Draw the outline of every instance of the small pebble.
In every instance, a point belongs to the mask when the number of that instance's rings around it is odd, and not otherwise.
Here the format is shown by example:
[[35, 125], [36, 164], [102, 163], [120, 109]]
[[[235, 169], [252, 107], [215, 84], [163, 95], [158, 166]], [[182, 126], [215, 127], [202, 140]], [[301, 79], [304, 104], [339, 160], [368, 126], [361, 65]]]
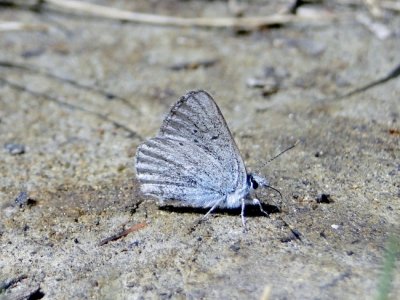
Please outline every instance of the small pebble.
[[201, 67], [206, 68], [214, 66], [218, 61], [217, 59], [202, 59], [204, 60], [191, 61], [179, 62], [174, 64], [169, 67], [170, 69], [175, 71], [186, 70], [193, 70], [197, 69]]
[[22, 144], [12, 143], [8, 143], [4, 145], [5, 150], [8, 151], [9, 154], [14, 155], [20, 155], [25, 153], [25, 146]]
[[253, 88], [263, 88], [265, 85], [265, 80], [266, 79], [262, 78], [251, 77], [247, 79], [246, 84], [248, 87]]
[[321, 194], [316, 198], [316, 202], [319, 203], [332, 203], [334, 202], [331, 196], [329, 195], [331, 194], [323, 194], [325, 193]]
[[36, 204], [37, 201], [29, 197], [28, 193], [24, 191], [22, 193], [21, 191], [15, 200], [16, 205], [20, 207], [25, 206], [23, 205], [28, 205], [32, 206]]
[[325, 49], [326, 49], [326, 45], [323, 43], [311, 40], [297, 40], [295, 44], [296, 44], [297, 48], [303, 53], [309, 56], [319, 56], [324, 53]]
[[45, 48], [38, 48], [34, 49], [30, 49], [25, 51], [21, 53], [21, 55], [23, 58], [27, 58], [36, 57], [42, 55], [44, 52], [45, 54]]
[[324, 154], [324, 152], [322, 151], [318, 151], [313, 155], [318, 158], [318, 157], [322, 157]]
[[240, 243], [235, 242], [235, 243], [232, 244], [229, 248], [230, 250], [236, 253], [238, 253], [240, 249]]
[[279, 91], [281, 83], [285, 77], [288, 77], [289, 73], [283, 69], [277, 69], [272, 66], [267, 66], [263, 68], [263, 73], [261, 76], [249, 77], [246, 81], [246, 85], [250, 88], [258, 88], [262, 89], [262, 96], [267, 97]]
[[273, 94], [278, 92], [279, 88], [279, 83], [277, 79], [273, 77], [265, 78], [251, 77], [247, 79], [246, 84], [248, 87], [253, 88], [261, 88], [262, 90], [262, 95], [265, 97]]
[[21, 191], [15, 200], [15, 203], [21, 207], [28, 202], [29, 197], [28, 196], [27, 192], [23, 191], [22, 193]]

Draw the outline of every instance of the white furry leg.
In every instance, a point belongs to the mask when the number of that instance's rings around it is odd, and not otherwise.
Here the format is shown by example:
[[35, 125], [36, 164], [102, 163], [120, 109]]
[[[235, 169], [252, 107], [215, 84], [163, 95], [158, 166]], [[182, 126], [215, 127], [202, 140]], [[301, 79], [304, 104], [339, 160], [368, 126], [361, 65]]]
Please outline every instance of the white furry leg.
[[190, 228], [191, 231], [193, 231], [195, 227], [203, 221], [217, 208], [219, 204], [225, 200], [225, 198], [223, 198], [218, 200], [217, 200], [208, 212], [203, 216], [199, 218], [194, 222]]
[[216, 202], [211, 208], [202, 218], [202, 220], [206, 219], [212, 211], [214, 211], [217, 207], [224, 199], [220, 200], [216, 201]]
[[241, 214], [242, 224], [244, 228], [245, 232], [246, 230], [246, 222], [244, 212], [245, 214], [245, 200], [243, 197], [241, 200]]
[[253, 200], [253, 204], [257, 204], [259, 207], [261, 212], [267, 216], [268, 218], [269, 216], [269, 214], [265, 211], [264, 211], [261, 203], [258, 199], [254, 198]]

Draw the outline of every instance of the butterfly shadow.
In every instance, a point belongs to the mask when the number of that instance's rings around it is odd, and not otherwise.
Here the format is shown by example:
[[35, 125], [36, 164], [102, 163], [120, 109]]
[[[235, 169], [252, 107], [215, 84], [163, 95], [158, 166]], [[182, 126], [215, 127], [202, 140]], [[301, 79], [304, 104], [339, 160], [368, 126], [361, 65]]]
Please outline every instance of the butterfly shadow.
[[[186, 206], [163, 205], [159, 206], [159, 210], [172, 212], [186, 214], [197, 214], [204, 215], [211, 209], [209, 208], [196, 207]], [[245, 210], [245, 217], [255, 217], [266, 216], [260, 209], [258, 205], [246, 205]], [[217, 208], [211, 213], [214, 214], [234, 215], [236, 216], [241, 214], [241, 208], [240, 207], [236, 208]], [[261, 203], [263, 210], [269, 214], [277, 213], [281, 211], [278, 206]]]

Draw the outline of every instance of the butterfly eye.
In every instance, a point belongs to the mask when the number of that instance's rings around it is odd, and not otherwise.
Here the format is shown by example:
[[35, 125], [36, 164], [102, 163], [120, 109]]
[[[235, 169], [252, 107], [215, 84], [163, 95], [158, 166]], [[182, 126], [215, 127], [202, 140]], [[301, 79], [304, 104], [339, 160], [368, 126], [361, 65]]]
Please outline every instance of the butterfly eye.
[[257, 189], [259, 186], [258, 182], [254, 180], [256, 179], [252, 178], [251, 179], [252, 187], [253, 189]]
[[253, 175], [249, 174], [247, 178], [248, 184], [249, 185], [254, 189], [257, 189], [259, 186], [258, 182], [254, 179]]

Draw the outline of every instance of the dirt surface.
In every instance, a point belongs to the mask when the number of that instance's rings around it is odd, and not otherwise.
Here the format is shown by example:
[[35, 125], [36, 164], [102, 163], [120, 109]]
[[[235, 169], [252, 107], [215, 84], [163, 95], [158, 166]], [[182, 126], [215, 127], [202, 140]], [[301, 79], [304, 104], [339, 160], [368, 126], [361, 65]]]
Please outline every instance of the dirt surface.
[[[393, 74], [373, 87], [343, 97], [339, 97], [388, 76], [400, 63], [400, 15], [383, 8], [381, 18], [374, 17], [362, 1], [329, 1], [329, 4], [313, 4], [301, 7], [296, 13], [334, 14], [337, 18], [314, 22], [304, 21], [245, 33], [232, 29], [160, 26], [108, 20], [44, 5], [38, 10], [17, 6], [1, 6], [0, 20], [43, 25], [47, 30], [0, 31], [0, 299], [200, 299], [374, 299], [383, 293], [380, 284], [384, 271], [386, 249], [390, 238], [400, 236], [400, 120], [400, 80]], [[243, 232], [239, 211], [219, 210], [213, 217], [191, 229], [192, 224], [207, 211], [180, 207], [175, 203], [161, 204], [140, 194], [133, 167], [136, 147], [147, 138], [154, 136], [171, 105], [183, 94], [193, 89], [205, 89], [213, 95], [221, 109], [250, 171], [299, 139], [299, 145], [264, 168], [262, 172], [283, 195], [283, 201], [269, 189], [260, 195], [271, 217], [262, 216], [256, 208], [248, 210], [248, 232]], [[226, 1], [152, 1], [99, 1], [95, 3], [133, 11], [188, 17], [210, 17], [233, 16]], [[244, 5], [244, 15], [268, 15], [286, 7], [290, 1], [273, 1], [268, 6], [257, 0]], [[396, 299], [400, 284], [400, 268], [398, 259], [392, 271], [389, 299]], [[365, 17], [384, 26], [391, 34], [381, 39], [364, 24]], [[131, 228], [119, 238], [113, 236]]]

